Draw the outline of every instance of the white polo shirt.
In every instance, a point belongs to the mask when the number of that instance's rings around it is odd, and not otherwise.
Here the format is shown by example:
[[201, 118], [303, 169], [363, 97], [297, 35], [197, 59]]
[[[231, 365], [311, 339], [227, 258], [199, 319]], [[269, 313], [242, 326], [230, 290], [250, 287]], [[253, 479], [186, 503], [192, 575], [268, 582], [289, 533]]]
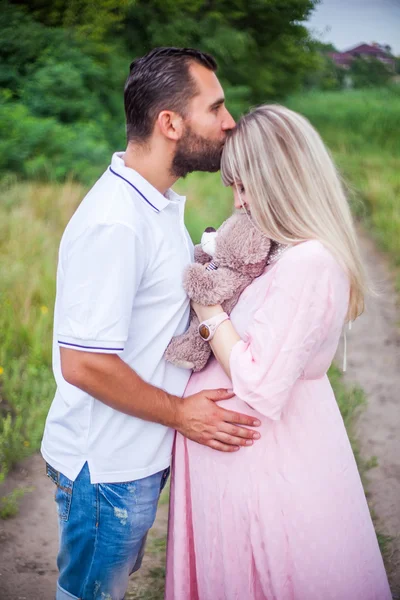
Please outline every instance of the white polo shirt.
[[193, 261], [193, 245], [184, 224], [184, 198], [169, 190], [165, 197], [136, 172], [124, 165], [122, 152], [113, 155], [111, 165], [83, 200], [67, 226], [60, 244], [54, 323], [53, 367], [57, 388], [46, 422], [41, 451], [45, 461], [74, 481], [87, 460], [92, 483], [129, 481], [146, 477], [168, 467], [170, 463], [174, 431], [159, 424], [142, 420], [115, 410], [64, 380], [60, 364], [60, 346], [88, 352], [117, 354], [144, 380], [177, 396], [182, 396], [191, 371], [175, 367], [163, 359], [164, 351], [173, 336], [183, 333], [188, 326], [189, 302], [181, 283], [184, 268]]

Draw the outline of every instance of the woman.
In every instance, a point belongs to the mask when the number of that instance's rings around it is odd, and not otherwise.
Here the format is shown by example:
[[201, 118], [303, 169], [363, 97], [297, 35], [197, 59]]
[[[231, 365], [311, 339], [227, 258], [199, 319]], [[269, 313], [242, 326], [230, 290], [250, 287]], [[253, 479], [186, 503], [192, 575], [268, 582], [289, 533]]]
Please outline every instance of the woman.
[[[225, 145], [221, 166], [224, 185], [232, 185], [236, 208], [245, 207], [252, 219], [275, 243], [263, 274], [244, 291], [229, 320], [221, 321], [210, 343], [215, 356], [201, 373], [192, 375], [185, 393], [189, 395], [205, 388], [232, 387], [236, 396], [220, 405], [261, 418], [261, 439], [237, 452], [218, 452], [190, 441], [178, 434], [176, 440], [168, 542], [166, 600], [389, 600], [391, 596], [374, 529], [349, 441], [326, 373], [335, 354], [344, 323], [356, 319], [363, 311], [366, 286], [350, 212], [332, 161], [318, 134], [303, 117], [281, 106], [261, 106], [242, 118]], [[201, 321], [220, 321], [221, 306], [205, 307], [194, 306]]]

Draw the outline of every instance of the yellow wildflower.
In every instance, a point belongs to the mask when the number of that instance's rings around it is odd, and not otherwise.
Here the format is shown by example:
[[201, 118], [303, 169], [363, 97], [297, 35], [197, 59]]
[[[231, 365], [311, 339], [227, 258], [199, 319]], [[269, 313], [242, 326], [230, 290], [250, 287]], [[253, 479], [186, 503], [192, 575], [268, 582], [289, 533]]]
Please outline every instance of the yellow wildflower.
[[47, 314], [48, 312], [48, 307], [43, 305], [41, 308], [41, 311], [43, 315]]
[[0, 374], [1, 376], [4, 372], [3, 366], [2, 368], [0, 365]]
[[23, 444], [25, 447], [29, 447], [30, 446], [30, 442], [26, 440], [23, 442]]

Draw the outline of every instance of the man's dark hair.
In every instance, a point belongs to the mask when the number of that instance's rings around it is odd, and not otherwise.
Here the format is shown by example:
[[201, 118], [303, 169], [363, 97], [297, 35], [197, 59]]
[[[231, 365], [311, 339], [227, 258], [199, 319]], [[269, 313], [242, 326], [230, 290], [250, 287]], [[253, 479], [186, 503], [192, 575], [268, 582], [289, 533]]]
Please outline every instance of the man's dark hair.
[[214, 72], [218, 69], [215, 59], [210, 55], [195, 49], [187, 48], [161, 47], [154, 49], [144, 56], [136, 59], [130, 64], [130, 73], [125, 84], [124, 99], [126, 118], [127, 137], [128, 141], [144, 142], [152, 133], [156, 119], [161, 110], [172, 110], [185, 117], [189, 101], [196, 95], [197, 91], [196, 85], [189, 71], [190, 63], [197, 63]]

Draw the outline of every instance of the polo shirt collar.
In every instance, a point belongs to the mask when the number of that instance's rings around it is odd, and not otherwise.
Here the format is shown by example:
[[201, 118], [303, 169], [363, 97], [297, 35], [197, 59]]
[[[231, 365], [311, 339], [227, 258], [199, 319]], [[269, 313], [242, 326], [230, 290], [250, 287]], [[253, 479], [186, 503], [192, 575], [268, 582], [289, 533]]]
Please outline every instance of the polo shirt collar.
[[127, 184], [137, 192], [141, 198], [149, 204], [156, 212], [160, 212], [170, 204], [185, 204], [186, 198], [175, 193], [172, 189], [168, 189], [165, 196], [164, 196], [153, 186], [135, 170], [126, 166], [123, 159], [123, 152], [118, 152], [113, 154], [111, 164], [109, 168], [110, 172], [121, 179], [125, 180]]

